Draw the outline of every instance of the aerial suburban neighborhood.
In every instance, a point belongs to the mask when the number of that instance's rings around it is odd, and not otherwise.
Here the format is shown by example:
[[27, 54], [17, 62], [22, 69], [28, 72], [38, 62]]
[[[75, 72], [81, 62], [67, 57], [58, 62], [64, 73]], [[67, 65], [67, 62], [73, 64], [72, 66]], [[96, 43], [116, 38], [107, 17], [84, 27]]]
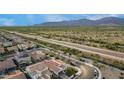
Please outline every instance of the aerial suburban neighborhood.
[[[37, 44], [32, 41], [27, 40], [17, 35], [1, 31], [0, 32], [0, 78], [3, 79], [68, 79], [81, 78], [82, 71], [80, 67], [76, 65], [76, 61], [73, 61], [74, 64], [75, 62], [75, 66], [71, 61], [71, 58], [66, 57], [62, 56], [61, 58], [60, 54], [53, 53], [52, 51]], [[98, 70], [94, 68], [94, 76], [88, 77], [89, 78], [99, 78], [99, 73], [95, 72]], [[84, 64], [82, 64], [82, 66], [85, 65], [88, 67], [88, 65]], [[62, 60], [63, 59], [65, 60]], [[90, 69], [90, 66], [89, 67]]]
[[[86, 18], [80, 19], [75, 19], [75, 17], [79, 17], [83, 15], [60, 15], [66, 17], [71, 16], [69, 17], [74, 17], [74, 20], [71, 19], [67, 21], [63, 20], [64, 21], [56, 21], [56, 19], [52, 22], [48, 22], [44, 20], [45, 15], [31, 15], [40, 20], [34, 20], [35, 22], [39, 21], [38, 24], [28, 25], [24, 23], [29, 21], [25, 20], [27, 15], [15, 15], [26, 21], [22, 22], [17, 20], [17, 25], [11, 26], [0, 26], [0, 78], [3, 79], [124, 79], [124, 20], [123, 15], [118, 15], [118, 17], [108, 16], [98, 19], [94, 20]], [[14, 15], [6, 15], [7, 17], [11, 17], [16, 19]], [[43, 17], [41, 21], [38, 16]], [[87, 16], [96, 16], [94, 15], [84, 15]]]

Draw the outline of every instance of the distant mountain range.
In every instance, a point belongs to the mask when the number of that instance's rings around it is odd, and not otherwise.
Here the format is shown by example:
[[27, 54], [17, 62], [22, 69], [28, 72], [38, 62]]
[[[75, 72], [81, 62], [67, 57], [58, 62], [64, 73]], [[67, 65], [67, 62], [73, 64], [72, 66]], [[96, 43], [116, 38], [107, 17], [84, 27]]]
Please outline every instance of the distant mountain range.
[[47, 22], [39, 24], [35, 24], [35, 26], [124, 26], [124, 18], [112, 17], [106, 17], [101, 19], [95, 20], [84, 19], [74, 20], [67, 21], [53, 22]]

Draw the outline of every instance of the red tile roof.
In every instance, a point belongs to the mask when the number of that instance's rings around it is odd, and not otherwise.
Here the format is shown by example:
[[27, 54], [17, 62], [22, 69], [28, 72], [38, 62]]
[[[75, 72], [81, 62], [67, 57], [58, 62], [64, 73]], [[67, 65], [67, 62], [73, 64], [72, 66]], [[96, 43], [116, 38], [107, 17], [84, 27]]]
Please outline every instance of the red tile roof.
[[46, 67], [44, 63], [45, 62], [39, 62], [41, 63], [37, 63], [33, 65], [28, 66], [28, 67], [31, 71], [33, 75], [37, 74], [37, 71], [43, 71]]
[[56, 74], [57, 74], [61, 71], [64, 70], [59, 66], [62, 65], [55, 60], [49, 60], [51, 61], [46, 61], [45, 63], [48, 68]]
[[12, 59], [6, 59], [5, 61], [1, 62], [0, 63], [0, 70], [3, 70], [7, 68], [16, 67], [16, 66]]

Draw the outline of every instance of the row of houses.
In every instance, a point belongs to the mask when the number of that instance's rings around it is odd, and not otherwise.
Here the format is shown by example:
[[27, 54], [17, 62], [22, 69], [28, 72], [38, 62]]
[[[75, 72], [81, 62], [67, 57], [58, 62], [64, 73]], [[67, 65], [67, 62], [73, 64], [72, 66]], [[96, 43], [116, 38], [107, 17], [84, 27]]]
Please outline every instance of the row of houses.
[[[0, 38], [0, 54], [11, 53], [15, 53], [17, 51], [23, 51], [32, 49], [37, 47], [37, 45], [30, 41], [29, 41], [22, 39], [22, 41], [20, 37], [16, 38], [18, 37], [14, 38], [13, 39], [14, 35], [11, 40], [9, 36], [8, 35], [9, 39], [8, 41], [8, 37], [6, 41]], [[5, 37], [4, 39], [6, 39]]]
[[25, 39], [22, 39], [22, 38], [18, 36], [13, 34], [3, 33], [1, 34], [4, 39], [5, 37], [5, 40], [12, 41], [13, 41], [13, 44], [17, 44], [21, 43], [25, 41]]
[[[25, 70], [28, 76], [33, 79], [49, 79], [52, 78], [53, 76], [56, 76], [57, 78], [62, 78], [63, 79], [64, 78], [64, 79], [67, 78], [68, 79], [68, 78], [71, 78], [65, 74], [64, 70], [65, 71], [65, 69], [68, 67], [66, 64], [63, 64], [63, 62], [59, 60], [55, 60], [55, 59], [47, 59], [45, 52], [44, 54], [42, 50], [36, 50], [29, 53], [23, 53], [23, 52], [22, 53], [17, 53], [17, 55], [13, 58], [14, 59], [14, 61], [12, 59], [10, 60], [10, 59], [8, 59], [2, 62], [0, 62], [1, 64], [0, 64], [0, 71], [1, 71], [1, 75], [5, 75], [6, 76], [6, 74], [9, 74], [14, 72], [14, 75], [11, 75], [11, 76], [5, 78], [10, 78], [11, 77], [11, 78], [15, 78], [16, 77], [17, 78], [18, 77], [19, 78], [19, 77], [22, 78], [21, 76], [23, 76], [23, 78], [26, 78], [26, 77], [24, 77], [25, 75], [22, 73], [21, 72], [18, 72], [22, 74], [15, 73], [17, 71], [17, 67], [21, 67], [21, 68], [24, 68], [25, 71]], [[1, 68], [1, 67], [4, 67], [4, 68]], [[18, 75], [21, 75], [21, 76], [18, 76]], [[15, 76], [16, 74], [17, 76]], [[14, 77], [12, 77], [12, 76], [14, 76]], [[1, 65], [1, 64], [3, 64]]]
[[[0, 61], [0, 78], [9, 78], [7, 79], [12, 78], [10, 79], [15, 78], [22, 78], [20, 79], [26, 78], [25, 74], [21, 71], [20, 70], [18, 66], [26, 64], [27, 64], [29, 63], [27, 62], [32, 63], [32, 59], [35, 60], [31, 54], [29, 56], [25, 56], [27, 55], [23, 52], [21, 54], [19, 51], [24, 49], [24, 51], [27, 50], [29, 50], [37, 47], [35, 43], [34, 45], [34, 43], [23, 39], [14, 35], [2, 33], [1, 35], [0, 33], [0, 56], [2, 59], [2, 61]], [[13, 57], [5, 57], [12, 54], [14, 53]], [[24, 46], [25, 47], [20, 47], [20, 46]], [[16, 63], [17, 61], [17, 65]], [[4, 55], [5, 54], [7, 55]]]
[[27, 53], [21, 52], [17, 52], [13, 59], [11, 58], [9, 58], [5, 60], [0, 62], [0, 77], [6, 77], [4, 76], [11, 74], [9, 73], [14, 73], [14, 75], [18, 67], [22, 68], [23, 69], [24, 69], [28, 66], [32, 64], [34, 64], [42, 61], [46, 59], [47, 58], [45, 54], [45, 53], [42, 52], [42, 50], [37, 50]]
[[[24, 69], [29, 77], [33, 79], [49, 79], [53, 77], [54, 76], [56, 76], [58, 78], [71, 78], [64, 73], [65, 69], [69, 66], [65, 64], [62, 61], [54, 59], [47, 59], [46, 55], [45, 54], [42, 50], [38, 50], [36, 51], [37, 50], [33, 51], [29, 53], [17, 53], [17, 55], [12, 59], [8, 59], [2, 62], [0, 62], [0, 74], [1, 76], [5, 76], [11, 73], [14, 73], [14, 75], [8, 77], [11, 77], [16, 75], [15, 71], [16, 72], [18, 70], [17, 67], [20, 67]], [[20, 74], [17, 73], [17, 75], [20, 75]], [[21, 75], [22, 76], [22, 73]]]
[[[6, 51], [10, 54], [13, 54], [12, 57], [7, 58], [2, 61], [0, 61], [0, 78], [13, 79], [24, 79], [28, 78], [35, 79], [42, 79], [59, 78], [63, 79], [68, 78], [74, 78], [72, 77], [76, 75], [76, 72], [74, 75], [68, 76], [65, 71], [68, 67], [72, 67], [59, 60], [54, 58], [55, 57], [51, 58], [49, 55], [49, 52], [47, 50], [39, 49], [38, 50], [37, 45], [30, 41], [29, 41], [22, 39], [21, 38], [14, 35], [12, 35], [6, 34], [8, 35], [2, 34], [3, 36], [2, 40], [0, 40], [0, 41], [4, 40], [4, 41], [0, 43], [0, 54], [4, 54]], [[76, 69], [78, 73], [79, 71], [79, 69], [75, 68], [73, 69]]]

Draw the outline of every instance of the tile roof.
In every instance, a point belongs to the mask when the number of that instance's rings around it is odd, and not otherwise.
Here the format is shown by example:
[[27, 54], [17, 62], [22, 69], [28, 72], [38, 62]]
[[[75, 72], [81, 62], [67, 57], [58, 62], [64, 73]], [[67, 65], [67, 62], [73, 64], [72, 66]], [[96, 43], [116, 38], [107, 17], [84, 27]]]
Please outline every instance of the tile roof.
[[9, 51], [18, 50], [17, 46], [11, 46], [13, 47], [8, 47], [7, 50]]
[[40, 50], [36, 51], [31, 52], [31, 56], [34, 58], [44, 57], [45, 55], [45, 53], [44, 53]]
[[43, 71], [46, 67], [51, 71], [52, 71], [56, 74], [57, 74], [64, 69], [62, 68], [61, 67], [62, 64], [55, 60], [45, 60], [45, 61], [37, 63], [33, 65], [28, 66], [28, 67], [32, 72], [34, 74], [38, 73], [35, 71]]
[[45, 69], [46, 69], [46, 64], [45, 66], [44, 62], [39, 62], [41, 63], [37, 63], [33, 65], [28, 66], [28, 67], [34, 76], [35, 75], [38, 73], [38, 71], [42, 71], [41, 72]]
[[61, 65], [61, 63], [60, 63], [55, 60], [51, 60], [46, 62], [45, 61], [46, 66], [52, 71], [56, 74], [57, 74], [63, 70], [64, 69], [60, 67]]
[[2, 62], [0, 62], [0, 70], [3, 70], [7, 68], [16, 67], [16, 66], [12, 59], [10, 58], [8, 59], [7, 59]]

